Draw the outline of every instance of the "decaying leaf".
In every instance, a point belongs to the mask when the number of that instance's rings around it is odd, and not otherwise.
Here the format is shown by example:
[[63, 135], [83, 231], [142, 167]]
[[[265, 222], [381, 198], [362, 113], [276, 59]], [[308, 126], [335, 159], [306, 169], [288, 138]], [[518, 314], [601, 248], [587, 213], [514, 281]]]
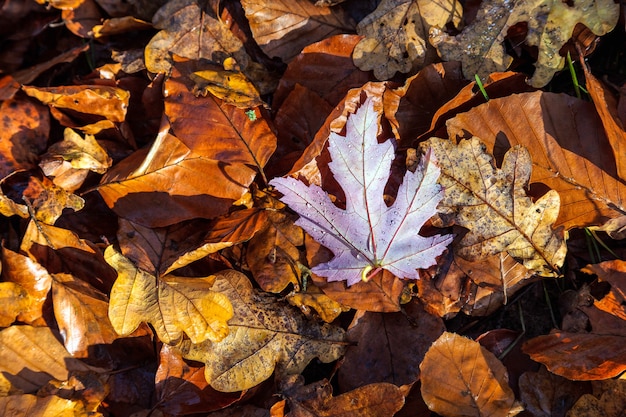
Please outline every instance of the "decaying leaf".
[[260, 97], [260, 93], [251, 81], [242, 73], [237, 71], [227, 70], [222, 68], [212, 69], [207, 68], [193, 73], [189, 76], [196, 84], [196, 90], [200, 95], [212, 94], [226, 103], [231, 104], [239, 108], [250, 108], [260, 106], [267, 106]]
[[35, 417], [58, 416], [62, 417], [79, 416], [92, 416], [97, 417], [103, 415], [99, 413], [91, 414], [85, 408], [82, 402], [74, 400], [66, 399], [56, 396], [39, 397], [35, 395], [25, 394], [23, 395], [13, 395], [5, 397], [0, 397], [0, 414], [9, 416], [20, 417]]
[[329, 149], [332, 160], [329, 167], [346, 195], [346, 210], [341, 209], [334, 205], [324, 190], [314, 184], [307, 186], [292, 178], [273, 179], [270, 183], [285, 196], [281, 200], [301, 216], [296, 223], [314, 238], [333, 252], [336, 256], [332, 261], [312, 267], [312, 271], [333, 281], [346, 281], [348, 286], [367, 279], [370, 272], [378, 273], [383, 268], [402, 278], [418, 279], [417, 269], [431, 266], [452, 240], [452, 236], [437, 235], [426, 238], [417, 233], [424, 223], [435, 214], [435, 208], [442, 197], [441, 189], [436, 183], [440, 171], [428, 155], [414, 172], [407, 171], [394, 203], [390, 206], [386, 206], [383, 196], [394, 154], [395, 143], [392, 139], [379, 144], [377, 140], [379, 115], [375, 112], [373, 102], [368, 99], [358, 111], [348, 118], [345, 137], [332, 133], [329, 138]]
[[278, 378], [301, 372], [312, 358], [317, 357], [323, 362], [330, 362], [340, 357], [345, 349], [344, 332], [340, 327], [306, 321], [294, 308], [279, 302], [271, 295], [256, 292], [246, 276], [233, 270], [227, 270], [216, 274], [216, 280], [213, 289], [232, 301], [234, 313], [233, 318], [228, 322], [229, 334], [220, 342], [206, 342], [199, 344], [182, 343], [181, 349], [185, 358], [206, 363], [205, 375], [207, 382], [214, 388], [220, 391], [229, 392], [241, 391], [255, 386], [267, 379], [275, 372]]
[[444, 27], [450, 22], [456, 27], [460, 25], [462, 13], [461, 3], [456, 0], [433, 1], [429, 0], [385, 0], [380, 3], [375, 11], [361, 20], [357, 26], [357, 33], [366, 37], [354, 48], [353, 57], [355, 65], [364, 71], [373, 70], [376, 78], [380, 80], [390, 79], [397, 72], [406, 73], [414, 69], [420, 68], [432, 62], [436, 56], [435, 52], [428, 42], [429, 31], [431, 27]]
[[210, 7], [201, 7], [200, 2], [193, 0], [177, 0], [165, 3], [154, 15], [152, 21], [155, 28], [162, 30], [153, 37], [145, 48], [145, 61], [148, 71], [156, 73], [169, 73], [173, 64], [172, 54], [194, 60], [204, 59], [217, 64], [222, 64], [226, 58], [231, 57], [243, 68], [247, 67], [249, 59], [241, 41], [231, 32], [226, 24], [220, 20], [211, 12]]
[[271, 57], [280, 57], [283, 61], [288, 62], [299, 53], [307, 45], [336, 34], [353, 31], [353, 24], [347, 14], [338, 9], [325, 7], [317, 7], [308, 0], [271, 0], [267, 1], [253, 0], [241, 0], [255, 40], [266, 54]]
[[568, 417], [593, 417], [597, 416], [612, 417], [620, 417], [626, 408], [626, 382], [622, 379], [593, 382], [593, 394], [588, 394], [581, 396], [567, 414]]
[[[546, 417], [565, 416], [566, 410], [570, 409], [580, 396], [589, 392], [591, 384], [568, 380], [564, 378], [551, 373], [543, 367], [537, 372], [526, 372], [520, 376], [519, 381], [520, 395], [521, 399], [524, 404], [526, 411], [537, 417]], [[599, 416], [603, 414], [595, 414]]]
[[119, 335], [126, 336], [135, 331], [142, 322], [152, 323], [160, 340], [171, 345], [180, 342], [184, 332], [195, 344], [206, 340], [219, 341], [229, 333], [227, 323], [233, 314], [233, 309], [227, 297], [219, 292], [211, 289], [215, 278], [189, 278], [169, 276], [158, 278], [136, 267], [126, 258], [109, 245], [105, 252], [105, 260], [118, 271], [118, 277], [111, 291], [109, 309], [109, 317], [114, 328]]
[[560, 206], [559, 194], [552, 189], [534, 203], [526, 194], [525, 189], [531, 176], [531, 161], [529, 153], [525, 148], [517, 146], [505, 154], [501, 170], [493, 166], [492, 157], [486, 153], [484, 144], [475, 137], [469, 140], [461, 140], [457, 146], [450, 140], [431, 138], [421, 146], [423, 150], [430, 149], [437, 157], [442, 171], [440, 182], [446, 191], [439, 208], [444, 225], [457, 224], [470, 230], [459, 243], [456, 253], [469, 260], [475, 260], [506, 251], [514, 258], [522, 260], [525, 267], [543, 276], [554, 276], [563, 263], [567, 249], [562, 230], [554, 230], [552, 226], [557, 219]]
[[508, 384], [508, 375], [505, 367], [493, 354], [476, 342], [453, 333], [445, 332], [435, 341], [427, 352], [421, 365], [421, 392], [425, 402], [432, 411], [447, 416], [483, 416], [504, 417], [513, 416], [524, 410], [515, 400], [515, 396]]
[[431, 28], [430, 40], [445, 61], [457, 60], [463, 62], [463, 71], [466, 78], [473, 79], [476, 73], [484, 80], [490, 73], [505, 71], [514, 59], [506, 54], [504, 42], [508, 30], [517, 23], [526, 23], [528, 30], [526, 44], [538, 47], [538, 59], [535, 65], [536, 69], [529, 83], [538, 88], [545, 86], [557, 71], [563, 68], [565, 60], [559, 53], [560, 49], [570, 38], [577, 23], [582, 23], [597, 35], [607, 34], [616, 25], [619, 15], [619, 5], [612, 0], [584, 0], [572, 2], [565, 2], [558, 0], [536, 0], [520, 2], [511, 0], [491, 0], [481, 2], [480, 9], [474, 21], [455, 37], [445, 34], [441, 28]]

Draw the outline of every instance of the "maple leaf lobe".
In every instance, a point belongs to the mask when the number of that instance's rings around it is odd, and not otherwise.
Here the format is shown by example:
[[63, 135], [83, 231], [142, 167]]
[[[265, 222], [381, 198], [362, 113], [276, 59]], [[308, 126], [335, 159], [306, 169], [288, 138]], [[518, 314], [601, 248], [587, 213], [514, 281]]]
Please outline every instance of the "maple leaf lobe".
[[433, 154], [427, 153], [414, 173], [407, 170], [393, 205], [387, 206], [384, 200], [384, 190], [389, 178], [391, 165], [395, 155], [395, 143], [393, 138], [378, 144], [377, 135], [380, 115], [375, 111], [373, 100], [367, 99], [359, 109], [346, 120], [346, 137], [333, 133], [329, 136], [330, 170], [346, 195], [345, 210], [335, 206], [322, 188], [314, 184], [308, 186], [293, 178], [276, 178], [269, 182], [284, 196], [280, 199], [300, 216], [296, 223], [320, 243], [332, 251], [334, 255], [333, 260], [314, 266], [311, 271], [332, 281], [346, 281], [348, 286], [360, 281], [367, 270], [383, 268], [400, 278], [418, 279], [417, 269], [431, 267], [452, 240], [452, 235], [423, 237], [417, 233], [427, 220], [436, 213], [436, 208], [443, 195], [441, 187], [437, 182], [439, 171]]

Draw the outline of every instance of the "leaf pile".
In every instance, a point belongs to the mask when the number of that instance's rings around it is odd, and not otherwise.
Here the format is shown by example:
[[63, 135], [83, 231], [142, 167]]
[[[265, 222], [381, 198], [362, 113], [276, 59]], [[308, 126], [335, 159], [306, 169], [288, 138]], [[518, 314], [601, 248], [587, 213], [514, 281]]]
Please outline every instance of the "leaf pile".
[[[620, 57], [622, 52], [594, 47], [624, 45], [623, 7], [612, 1], [471, 2], [408, 0], [361, 2], [293, 0], [170, 1], [32, 0], [6, 3], [0, 10], [2, 49], [0, 63], [0, 273], [0, 415], [145, 416], [413, 416], [610, 415], [626, 405], [624, 339], [626, 318], [625, 258], [626, 178], [624, 78], [600, 57]], [[561, 71], [569, 51], [576, 79]]]

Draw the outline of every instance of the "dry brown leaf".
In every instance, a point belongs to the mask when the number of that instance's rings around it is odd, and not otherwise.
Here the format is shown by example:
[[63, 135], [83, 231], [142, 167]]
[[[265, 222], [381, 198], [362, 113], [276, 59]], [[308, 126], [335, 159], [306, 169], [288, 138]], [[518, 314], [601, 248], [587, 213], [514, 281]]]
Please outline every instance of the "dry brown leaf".
[[52, 379], [63, 381], [67, 380], [71, 371], [88, 371], [88, 367], [78, 360], [72, 357], [60, 341], [60, 336], [47, 327], [36, 327], [15, 325], [0, 331], [0, 371], [10, 382], [13, 391], [24, 393], [34, 393]]
[[524, 410], [515, 400], [515, 396], [508, 384], [507, 370], [493, 354], [476, 342], [453, 333], [445, 332], [428, 350], [420, 367], [421, 373], [421, 395], [431, 411], [448, 416], [513, 416]]
[[619, 417], [623, 415], [626, 408], [626, 382], [621, 378], [616, 380], [602, 381], [593, 383], [593, 394], [588, 394], [581, 396], [567, 414], [568, 417], [594, 417], [598, 416], [609, 417]]
[[444, 27], [450, 22], [457, 28], [461, 21], [463, 10], [460, 2], [453, 0], [436, 1], [424, 0], [384, 0], [378, 6], [376, 10], [364, 18], [357, 26], [357, 33], [366, 37], [354, 48], [353, 57], [355, 65], [364, 71], [373, 70], [375, 77], [380, 80], [386, 80], [392, 78], [397, 72], [406, 73], [423, 67], [436, 59], [436, 52], [428, 42], [430, 27]]
[[185, 362], [177, 349], [165, 344], [161, 348], [159, 366], [155, 377], [157, 402], [158, 408], [169, 415], [185, 415], [209, 412], [227, 407], [241, 399], [243, 393], [227, 393], [219, 392], [210, 387], [204, 377], [204, 366]]
[[493, 158], [485, 152], [485, 146], [477, 137], [467, 140], [461, 140], [456, 146], [451, 140], [431, 138], [421, 146], [422, 150], [431, 149], [436, 155], [441, 171], [439, 182], [445, 190], [444, 198], [437, 209], [445, 226], [457, 224], [470, 230], [457, 245], [456, 253], [467, 260], [474, 261], [506, 251], [513, 257], [521, 260], [526, 268], [542, 276], [554, 276], [562, 265], [567, 251], [562, 231], [551, 228], [558, 215], [560, 203], [558, 192], [551, 190], [534, 203], [526, 194], [525, 190], [531, 175], [531, 159], [528, 151], [519, 145], [505, 154], [501, 169], [493, 167]]
[[270, 57], [279, 57], [286, 63], [302, 51], [305, 46], [336, 34], [352, 32], [354, 28], [353, 21], [340, 9], [324, 7], [317, 7], [308, 0], [271, 0], [267, 1], [253, 0], [241, 0], [254, 38], [263, 51]]
[[535, 417], [565, 417], [565, 414], [579, 398], [583, 394], [589, 393], [591, 387], [590, 383], [570, 381], [562, 377], [553, 374], [547, 371], [544, 366], [537, 372], [526, 372], [519, 377], [520, 396], [527, 412], [529, 412]]
[[47, 151], [41, 158], [39, 165], [46, 176], [53, 178], [54, 184], [70, 192], [74, 191], [82, 185], [88, 173], [92, 171], [103, 175], [111, 165], [113, 161], [92, 135], [87, 134], [84, 138], [71, 129], [67, 127], [64, 132], [64, 137], [63, 141], [58, 142], [49, 147]]
[[532, 359], [545, 365], [551, 372], [571, 380], [600, 380], [612, 378], [622, 373], [626, 368], [626, 336], [620, 335], [584, 333], [554, 332], [547, 335], [539, 336], [524, 343], [523, 349]]
[[205, 59], [216, 64], [223, 64], [224, 60], [229, 57], [234, 58], [240, 67], [245, 69], [248, 65], [249, 58], [241, 41], [229, 30], [228, 26], [213, 14], [210, 7], [202, 8], [197, 0], [178, 0], [168, 2], [155, 13], [152, 19], [154, 27], [162, 30], [155, 35], [145, 47], [145, 63], [148, 70], [154, 73], [164, 73], [169, 74], [173, 63], [172, 54], [193, 60]]
[[31, 303], [28, 292], [21, 286], [12, 282], [0, 282], [0, 327], [9, 327], [23, 311], [28, 311]]
[[88, 350], [94, 346], [113, 343], [118, 337], [108, 318], [108, 297], [84, 282], [68, 274], [52, 274], [52, 296], [55, 318], [64, 340], [64, 344], [69, 353], [74, 357], [86, 358], [94, 354]]
[[0, 177], [2, 178], [19, 169], [29, 169], [35, 167], [38, 155], [45, 150], [50, 124], [49, 112], [42, 106], [27, 98], [17, 98], [0, 102], [0, 111], [3, 117], [0, 133]]
[[138, 268], [111, 246], [105, 250], [105, 260], [118, 271], [118, 277], [111, 291], [109, 306], [109, 318], [116, 332], [124, 337], [134, 332], [143, 321], [152, 324], [160, 340], [171, 345], [180, 342], [184, 332], [195, 344], [206, 340], [217, 341], [222, 340], [228, 333], [227, 321], [233, 316], [233, 308], [226, 296], [212, 289], [215, 277], [197, 278], [189, 278], [170, 276], [158, 278]]
[[299, 227], [294, 225], [294, 218], [281, 211], [269, 211], [267, 214], [266, 227], [258, 233], [250, 240], [246, 254], [246, 260], [255, 280], [264, 291], [278, 293], [282, 292], [289, 284], [293, 285], [296, 291], [300, 291], [302, 276], [301, 254], [298, 247], [304, 245], [304, 231]]
[[367, 417], [371, 416], [382, 417], [390, 417], [396, 414], [404, 405], [405, 387], [401, 387], [388, 383], [376, 383], [367, 385], [333, 397], [331, 384], [326, 380], [319, 381], [308, 385], [304, 385], [304, 377], [292, 375], [281, 383], [281, 394], [288, 400], [290, 411], [288, 417], [341, 417], [346, 416]]
[[607, 34], [616, 25], [619, 15], [619, 5], [610, 0], [587, 0], [571, 3], [554, 0], [535, 0], [524, 2], [489, 0], [481, 3], [481, 7], [473, 23], [468, 26], [457, 36], [448, 35], [440, 28], [431, 29], [430, 38], [431, 44], [436, 47], [443, 60], [450, 61], [457, 60], [463, 62], [463, 71], [467, 79], [473, 79], [476, 74], [485, 80], [490, 73], [505, 71], [514, 59], [506, 54], [504, 41], [510, 28], [519, 23], [527, 23], [526, 44], [538, 47], [538, 59], [535, 65], [536, 69], [529, 82], [532, 86], [540, 88], [546, 85], [557, 71], [563, 68], [565, 60], [558, 52], [570, 38], [577, 23], [582, 23], [597, 35]]
[[344, 331], [340, 328], [329, 325], [306, 321], [294, 308], [279, 302], [272, 295], [256, 292], [247, 277], [241, 273], [233, 270], [227, 270], [216, 274], [216, 281], [213, 290], [218, 291], [233, 302], [234, 316], [228, 323], [229, 335], [219, 343], [206, 342], [199, 344], [182, 343], [181, 349], [185, 358], [206, 363], [205, 376], [210, 385], [219, 391], [232, 392], [244, 390], [255, 386], [267, 379], [275, 372], [277, 378], [282, 378], [287, 375], [300, 373], [315, 356], [323, 362], [331, 362], [340, 357], [345, 350]]
[[291, 91], [299, 84], [315, 93], [329, 105], [333, 107], [339, 103], [351, 88], [359, 88], [367, 82], [372, 80], [371, 74], [360, 70], [355, 66], [351, 58], [354, 47], [362, 37], [351, 34], [333, 35], [328, 38], [307, 46], [289, 64], [281, 79], [274, 95], [273, 106], [280, 108]]
[[91, 86], [85, 85], [80, 86], [42, 87], [35, 87], [25, 86], [22, 88], [26, 94], [35, 98], [52, 108], [71, 110], [77, 112], [101, 117], [112, 122], [122, 122], [125, 120], [130, 98], [130, 94], [128, 91], [115, 87], [95, 85]]
[[516, 145], [524, 145], [531, 154], [533, 166], [531, 178], [531, 193], [536, 186], [540, 192], [547, 187], [558, 192], [561, 199], [561, 209], [555, 227], [563, 225], [566, 229], [600, 224], [626, 212], [626, 185], [618, 178], [615, 166], [615, 157], [603, 130], [602, 124], [594, 109], [592, 104], [563, 94], [556, 94], [539, 92], [525, 93], [492, 100], [465, 113], [459, 114], [447, 122], [448, 132], [451, 138], [464, 137], [468, 134], [480, 137], [497, 161], [502, 160], [504, 153]]
[[388, 382], [399, 386], [415, 383], [419, 377], [419, 365], [429, 347], [445, 330], [444, 321], [427, 313], [416, 299], [404, 306], [405, 311], [392, 314], [364, 312], [356, 315], [347, 332], [348, 341], [353, 342], [348, 348], [338, 372], [338, 382], [343, 392], [375, 382]]

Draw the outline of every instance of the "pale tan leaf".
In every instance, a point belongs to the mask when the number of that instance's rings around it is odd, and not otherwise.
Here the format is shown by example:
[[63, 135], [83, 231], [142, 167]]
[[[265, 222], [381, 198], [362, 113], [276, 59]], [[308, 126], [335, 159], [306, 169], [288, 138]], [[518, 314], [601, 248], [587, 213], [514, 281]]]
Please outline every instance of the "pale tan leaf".
[[448, 61], [457, 60], [463, 62], [463, 71], [466, 78], [472, 80], [476, 73], [484, 80], [490, 73], [505, 71], [514, 59], [505, 52], [504, 40], [510, 28], [519, 23], [527, 23], [526, 44], [538, 47], [538, 57], [535, 71], [529, 83], [538, 88], [545, 86], [557, 71], [563, 68], [565, 60], [558, 52], [571, 36], [577, 23], [582, 23], [597, 35], [605, 35], [616, 25], [619, 15], [619, 5], [612, 0], [584, 0], [570, 3], [557, 0], [536, 0], [520, 2], [493, 0], [481, 2], [481, 7], [473, 23], [467, 26], [457, 37], [448, 35], [440, 28], [432, 28], [430, 42], [437, 48], [442, 59]]
[[23, 395], [14, 395], [0, 398], [0, 414], [4, 416], [19, 417], [46, 417], [50, 416], [59, 417], [95, 417], [102, 416], [102, 414], [88, 412], [80, 401], [66, 399], [55, 396], [40, 397], [34, 395], [27, 394]]
[[213, 289], [228, 297], [233, 302], [234, 316], [229, 322], [230, 331], [227, 337], [219, 343], [183, 344], [181, 349], [185, 358], [205, 362], [205, 376], [210, 385], [219, 391], [232, 392], [247, 389], [257, 385], [268, 378], [275, 372], [278, 377], [301, 372], [313, 357], [317, 357], [323, 362], [330, 362], [342, 355], [345, 348], [343, 329], [331, 325], [308, 322], [291, 307], [278, 301], [271, 295], [256, 292], [246, 276], [233, 270], [227, 270], [216, 274], [217, 279]]
[[617, 175], [615, 157], [600, 120], [592, 104], [567, 95], [539, 92], [517, 94], [491, 100], [464, 113], [459, 114], [447, 122], [448, 133], [451, 138], [474, 136], [480, 137], [496, 160], [501, 160], [505, 152], [516, 145], [523, 145], [530, 152], [533, 165], [530, 183], [542, 191], [546, 186], [558, 192], [561, 198], [561, 211], [554, 227], [563, 226], [567, 229], [601, 224], [626, 212], [626, 184]]
[[453, 333], [445, 332], [435, 341], [427, 352], [421, 365], [421, 391], [423, 399], [431, 410], [446, 416], [481, 416], [504, 417], [516, 415], [523, 409], [515, 400], [515, 396], [508, 384], [508, 375], [505, 367], [493, 354], [476, 342]]
[[457, 253], [464, 258], [473, 261], [506, 251], [513, 257], [522, 260], [525, 267], [542, 276], [553, 276], [563, 264], [567, 250], [562, 231], [551, 228], [559, 214], [560, 202], [558, 192], [551, 190], [534, 203], [526, 194], [525, 189], [531, 176], [531, 162], [529, 152], [521, 146], [516, 147], [505, 154], [501, 169], [495, 169], [493, 159], [485, 150], [485, 146], [477, 137], [468, 140], [461, 140], [457, 146], [450, 140], [431, 138], [422, 145], [422, 149], [430, 148], [435, 153], [442, 172], [439, 181], [445, 191], [445, 196], [438, 208], [445, 225], [457, 224], [470, 230], [457, 245]]
[[357, 33], [366, 37], [354, 48], [353, 57], [355, 65], [364, 71], [373, 70], [375, 77], [380, 80], [387, 80], [394, 76], [397, 72], [406, 73], [423, 67], [436, 59], [436, 53], [428, 41], [430, 27], [443, 27], [450, 22], [457, 26], [461, 23], [462, 9], [460, 2], [453, 0], [434, 1], [428, 0], [384, 0], [378, 6], [376, 10], [364, 18], [357, 26]]

